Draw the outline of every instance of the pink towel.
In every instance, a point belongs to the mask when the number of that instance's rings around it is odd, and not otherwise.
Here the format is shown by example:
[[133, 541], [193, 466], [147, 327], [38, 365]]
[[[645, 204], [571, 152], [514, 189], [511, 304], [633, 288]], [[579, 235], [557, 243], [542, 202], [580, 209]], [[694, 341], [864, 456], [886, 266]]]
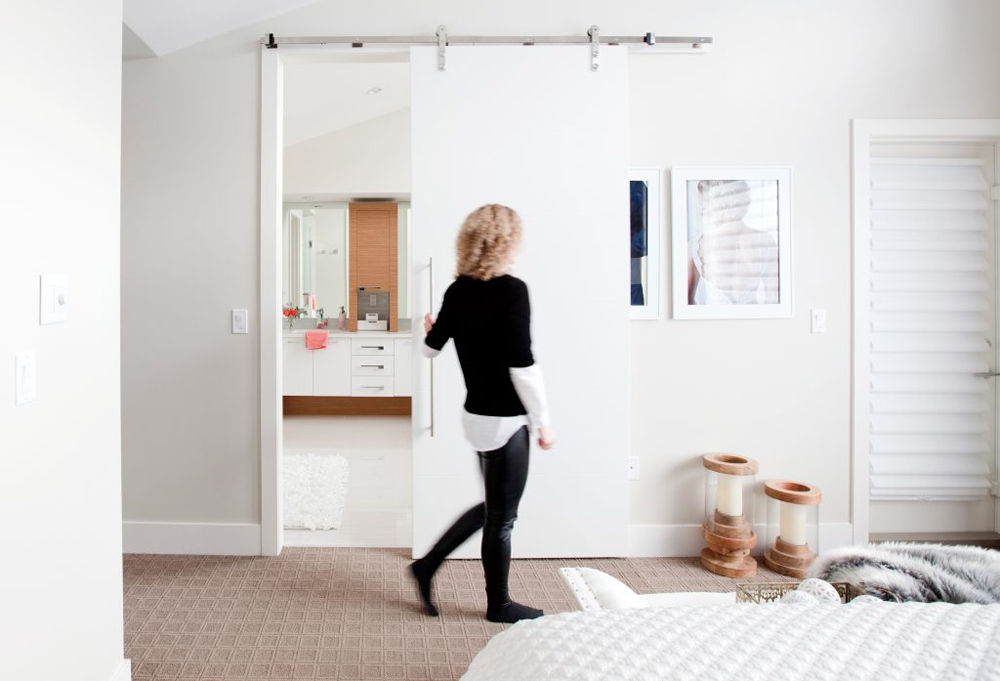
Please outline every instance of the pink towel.
[[311, 350], [327, 348], [329, 332], [325, 330], [312, 330], [305, 333], [306, 341], [306, 347]]

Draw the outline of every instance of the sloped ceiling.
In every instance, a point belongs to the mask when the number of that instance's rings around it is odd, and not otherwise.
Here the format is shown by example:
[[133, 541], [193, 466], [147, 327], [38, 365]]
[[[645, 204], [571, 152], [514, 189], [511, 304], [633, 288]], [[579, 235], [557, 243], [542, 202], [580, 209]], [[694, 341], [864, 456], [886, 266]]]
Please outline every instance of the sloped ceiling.
[[320, 0], [124, 0], [124, 22], [133, 35], [126, 31], [123, 43], [126, 58], [137, 58], [154, 55], [161, 56], [243, 27], [251, 25], [314, 3]]
[[123, 23], [122, 27], [123, 31], [122, 53], [123, 59], [140, 59], [144, 58], [155, 57], [156, 55], [149, 47], [128, 25]]
[[[284, 145], [288, 146], [332, 132], [410, 106], [409, 63], [291, 63], [286, 65], [284, 75]], [[379, 93], [367, 94], [371, 88], [380, 88]]]

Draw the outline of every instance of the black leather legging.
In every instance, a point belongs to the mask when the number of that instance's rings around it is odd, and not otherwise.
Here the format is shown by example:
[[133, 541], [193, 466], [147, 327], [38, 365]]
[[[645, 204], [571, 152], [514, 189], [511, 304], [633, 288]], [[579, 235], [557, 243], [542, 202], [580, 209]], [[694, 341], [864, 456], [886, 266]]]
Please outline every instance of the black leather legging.
[[508, 580], [511, 551], [511, 536], [519, 504], [527, 478], [529, 459], [529, 434], [526, 426], [518, 430], [502, 448], [487, 452], [478, 452], [485, 489], [485, 502], [470, 508], [446, 531], [423, 560], [435, 571], [445, 558], [479, 529], [483, 529], [482, 555], [489, 612], [505, 607], [509, 603]]

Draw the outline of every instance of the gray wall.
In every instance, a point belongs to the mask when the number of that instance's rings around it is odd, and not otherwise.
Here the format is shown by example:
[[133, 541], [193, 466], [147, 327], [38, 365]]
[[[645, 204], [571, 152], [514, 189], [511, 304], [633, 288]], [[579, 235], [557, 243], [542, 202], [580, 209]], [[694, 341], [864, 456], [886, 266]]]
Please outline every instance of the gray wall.
[[[794, 166], [794, 318], [790, 320], [686, 322], [662, 321], [633, 323], [633, 453], [642, 456], [642, 478], [632, 484], [630, 519], [636, 525], [689, 527], [701, 521], [701, 452], [731, 450], [759, 458], [766, 476], [801, 478], [824, 488], [823, 521], [849, 523], [850, 428], [850, 120], [861, 117], [1000, 117], [1000, 90], [996, 85], [1000, 4], [987, 0], [956, 3], [945, 0], [745, 3], [735, 0], [618, 3], [560, 0], [542, 4], [523, 0], [491, 5], [456, 0], [412, 3], [377, 1], [348, 5], [328, 1], [159, 59], [133, 61], [125, 64], [122, 301], [125, 517], [129, 520], [259, 523], [258, 376], [256, 335], [232, 336], [228, 331], [230, 307], [256, 307], [258, 296], [258, 37], [270, 31], [282, 35], [431, 33], [440, 22], [463, 34], [581, 34], [594, 22], [607, 34], [711, 34], [717, 45], [705, 56], [650, 56], [631, 59], [631, 157], [634, 165], [777, 164]], [[827, 309], [829, 333], [809, 334], [809, 308]], [[669, 267], [664, 268], [663, 295], [669, 300]]]

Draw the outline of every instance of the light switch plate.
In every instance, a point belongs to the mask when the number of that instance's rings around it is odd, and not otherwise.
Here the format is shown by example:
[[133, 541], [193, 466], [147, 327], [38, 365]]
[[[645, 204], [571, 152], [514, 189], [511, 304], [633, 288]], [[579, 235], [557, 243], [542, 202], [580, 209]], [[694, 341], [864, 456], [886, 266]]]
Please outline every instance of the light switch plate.
[[15, 405], [23, 405], [36, 399], [36, 378], [35, 353], [30, 351], [15, 354]]
[[248, 334], [248, 310], [244, 309], [234, 309], [232, 312], [232, 334]]
[[68, 276], [64, 274], [43, 274], [40, 278], [40, 311], [39, 324], [44, 325], [65, 322], [69, 319]]
[[827, 333], [826, 311], [823, 309], [813, 309], [811, 312], [811, 329], [812, 333]]

